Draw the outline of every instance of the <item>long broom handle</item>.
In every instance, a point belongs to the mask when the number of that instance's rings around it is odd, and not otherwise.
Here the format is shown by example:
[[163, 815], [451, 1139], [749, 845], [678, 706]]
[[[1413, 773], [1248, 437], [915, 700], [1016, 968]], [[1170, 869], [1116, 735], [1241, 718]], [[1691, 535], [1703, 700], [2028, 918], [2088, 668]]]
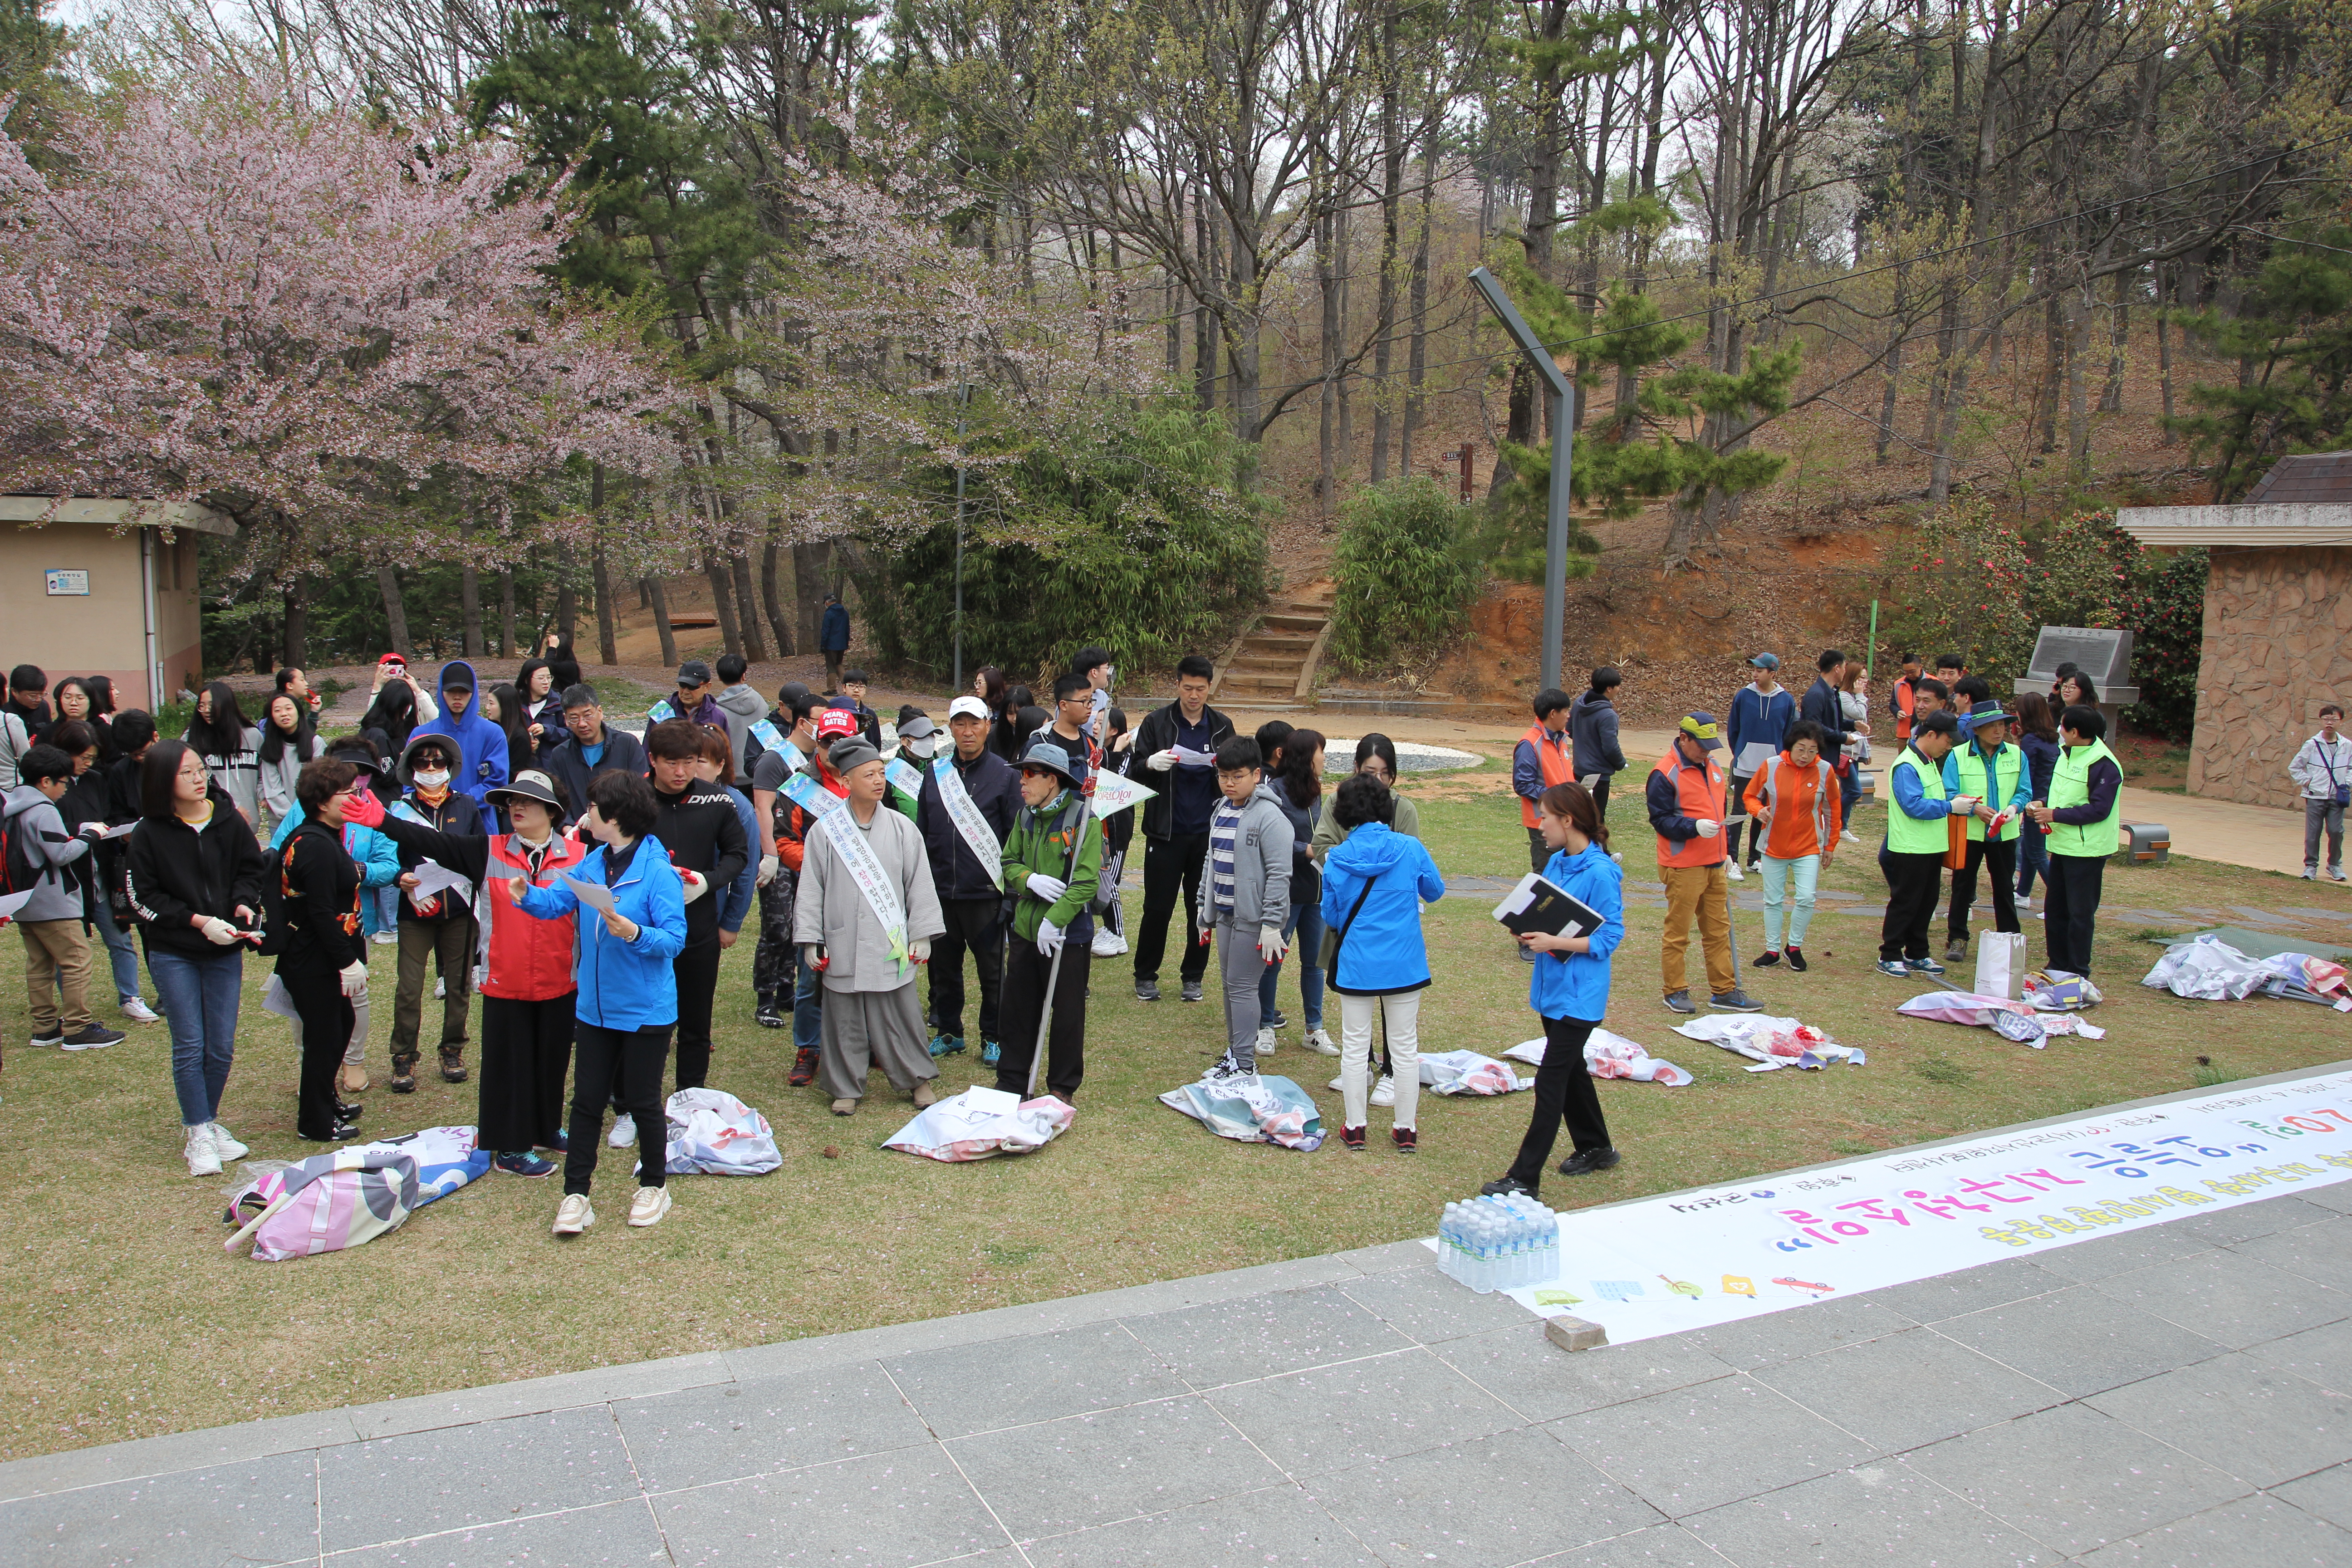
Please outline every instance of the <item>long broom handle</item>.
[[[1050, 966], [1038, 1031], [1023, 1097], [1024, 1100], [1034, 1098], [1038, 1075], [1044, 1059], [1054, 1011], [1055, 997], [1066, 935], [1064, 943], [1057, 944]], [[1086, 840], [1084, 835], [1089, 831], [1100, 831], [1089, 805], [1084, 805], [1079, 831], [1074, 833], [1070, 859], [1065, 879], [1066, 884], [1075, 876]]]

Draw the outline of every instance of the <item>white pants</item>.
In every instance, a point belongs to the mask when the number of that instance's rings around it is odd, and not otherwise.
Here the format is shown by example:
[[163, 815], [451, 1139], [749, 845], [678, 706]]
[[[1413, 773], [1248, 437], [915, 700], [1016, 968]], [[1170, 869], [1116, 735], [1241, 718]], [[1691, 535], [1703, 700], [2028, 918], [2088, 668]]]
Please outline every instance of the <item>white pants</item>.
[[1394, 1127], [1415, 1129], [1419, 1080], [1416, 1021], [1423, 993], [1417, 990], [1384, 995], [1340, 994], [1341, 1040], [1341, 1072], [1345, 1125], [1364, 1127], [1368, 1111], [1370, 1045], [1374, 1017], [1384, 1008], [1389, 1047], [1394, 1068]]

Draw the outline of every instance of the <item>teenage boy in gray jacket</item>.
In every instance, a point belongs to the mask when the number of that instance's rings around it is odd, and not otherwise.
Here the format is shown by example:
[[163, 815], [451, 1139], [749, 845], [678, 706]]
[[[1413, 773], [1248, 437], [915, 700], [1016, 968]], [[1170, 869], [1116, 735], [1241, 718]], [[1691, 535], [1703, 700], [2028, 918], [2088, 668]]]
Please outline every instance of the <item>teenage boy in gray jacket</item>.
[[73, 759], [56, 747], [39, 743], [26, 751], [20, 762], [21, 782], [6, 792], [5, 813], [10, 842], [8, 859], [18, 887], [31, 895], [13, 917], [26, 944], [26, 976], [32, 1023], [31, 1044], [76, 1050], [112, 1045], [125, 1037], [96, 1023], [87, 1001], [92, 957], [84, 927], [84, 878], [90, 848], [106, 826], [102, 820], [87, 823], [79, 834], [68, 834], [55, 803], [65, 795], [73, 779]]
[[1205, 946], [1213, 937], [1218, 953], [1229, 1044], [1227, 1052], [1203, 1076], [1203, 1081], [1250, 1096], [1259, 1091], [1255, 1048], [1260, 1025], [1260, 985], [1266, 966], [1283, 957], [1288, 909], [1294, 831], [1289, 818], [1264, 777], [1262, 751], [1254, 738], [1233, 737], [1221, 744], [1214, 756], [1222, 800], [1213, 812], [1201, 877], [1202, 894], [1197, 941]]

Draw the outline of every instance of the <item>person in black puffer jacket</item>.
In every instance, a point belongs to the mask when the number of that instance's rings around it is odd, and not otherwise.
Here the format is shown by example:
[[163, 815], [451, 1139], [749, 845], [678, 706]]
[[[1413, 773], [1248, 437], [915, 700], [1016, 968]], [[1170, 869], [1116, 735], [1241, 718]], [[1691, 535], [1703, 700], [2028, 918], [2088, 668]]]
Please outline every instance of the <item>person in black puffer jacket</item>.
[[320, 758], [305, 763], [298, 775], [295, 796], [304, 818], [278, 853], [287, 936], [275, 970], [300, 1017], [301, 1053], [297, 1131], [301, 1139], [334, 1142], [353, 1138], [361, 1106], [341, 1102], [335, 1081], [354, 1026], [353, 998], [363, 994], [368, 972], [360, 907], [361, 872], [343, 844], [345, 791], [365, 789], [358, 769], [347, 762]]

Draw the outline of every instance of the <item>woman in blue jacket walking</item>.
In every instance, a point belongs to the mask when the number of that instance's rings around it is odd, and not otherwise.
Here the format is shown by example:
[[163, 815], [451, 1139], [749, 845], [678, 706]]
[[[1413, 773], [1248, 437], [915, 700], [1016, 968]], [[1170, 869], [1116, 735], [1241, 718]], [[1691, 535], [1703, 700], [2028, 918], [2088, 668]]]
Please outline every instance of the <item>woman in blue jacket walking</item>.
[[[556, 1235], [577, 1235], [595, 1223], [589, 1198], [606, 1103], [614, 1101], [644, 1129], [666, 1127], [661, 1089], [671, 1035], [678, 1017], [674, 961], [686, 943], [683, 883], [660, 841], [648, 836], [658, 811], [650, 784], [643, 777], [609, 769], [591, 782], [583, 826], [598, 842], [575, 872], [541, 888], [517, 877], [509, 880], [515, 905], [527, 914], [546, 921], [577, 916], [573, 1087], [562, 1202], [552, 1228]], [[641, 1149], [637, 1189], [627, 1221], [633, 1227], [656, 1225], [672, 1207], [666, 1187], [666, 1140], [646, 1139]], [[575, 879], [607, 889], [615, 907], [608, 913], [586, 907], [569, 883]]]
[[1384, 782], [1360, 772], [1341, 783], [1332, 808], [1335, 824], [1348, 837], [1327, 852], [1322, 871], [1321, 917], [1336, 942], [1328, 984], [1340, 995], [1343, 1120], [1341, 1140], [1352, 1151], [1365, 1148], [1372, 1022], [1381, 1014], [1395, 1068], [1392, 1140], [1401, 1152], [1415, 1152], [1418, 1087], [1417, 1022], [1422, 992], [1431, 982], [1421, 925], [1420, 903], [1443, 899], [1444, 885], [1430, 854], [1418, 839], [1393, 832], [1394, 797]]
[[1600, 914], [1603, 922], [1588, 936], [1523, 933], [1520, 943], [1538, 954], [1530, 980], [1530, 1003], [1542, 1020], [1547, 1047], [1537, 1075], [1532, 1123], [1510, 1172], [1483, 1188], [1486, 1194], [1535, 1195], [1561, 1121], [1568, 1127], [1574, 1151], [1557, 1167], [1563, 1175], [1578, 1175], [1608, 1169], [1619, 1163], [1584, 1058], [1585, 1041], [1605, 1016], [1611, 976], [1610, 956], [1623, 939], [1622, 871], [1607, 852], [1608, 835], [1590, 794], [1569, 782], [1549, 788], [1540, 801], [1540, 830], [1554, 851], [1542, 875]]

